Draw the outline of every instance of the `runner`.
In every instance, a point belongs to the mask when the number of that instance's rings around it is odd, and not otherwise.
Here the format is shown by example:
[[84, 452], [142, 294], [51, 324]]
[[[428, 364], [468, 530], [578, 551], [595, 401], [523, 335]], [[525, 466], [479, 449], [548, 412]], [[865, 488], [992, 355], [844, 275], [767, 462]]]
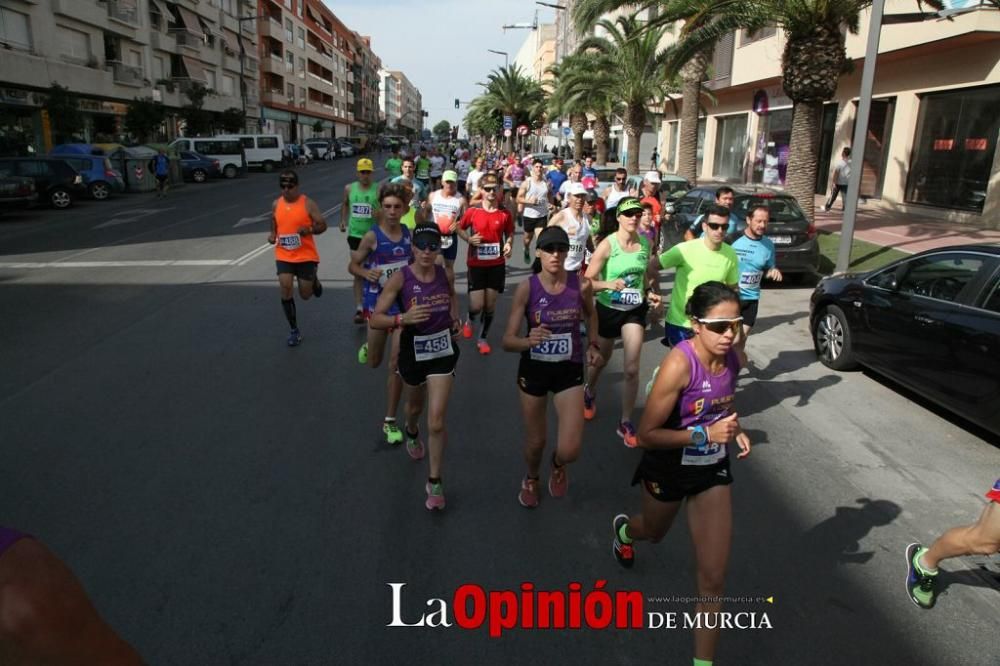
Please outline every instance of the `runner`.
[[627, 186], [628, 175], [626, 169], [622, 168], [617, 168], [615, 174], [614, 183], [605, 188], [602, 196], [608, 209], [614, 209], [622, 199], [630, 196]]
[[392, 179], [389, 183], [405, 185], [410, 192], [411, 196], [408, 209], [400, 222], [413, 232], [418, 221], [422, 221], [422, 203], [426, 197], [426, 190], [422, 183], [415, 178], [415, 161], [407, 157], [402, 164], [402, 175]]
[[657, 242], [658, 238], [658, 230], [653, 221], [653, 206], [649, 201], [642, 201], [643, 213], [640, 219], [638, 230], [639, 234], [645, 238], [650, 242], [650, 246], [655, 249], [659, 247]]
[[[372, 178], [373, 164], [369, 158], [362, 158], [357, 161], [358, 180], [345, 186], [339, 228], [341, 232], [348, 232], [347, 242], [352, 252], [357, 250], [361, 239], [374, 225], [378, 208], [378, 192]], [[353, 286], [355, 306], [354, 323], [359, 325], [365, 323], [362, 307], [363, 278], [355, 277]]]
[[531, 176], [519, 186], [516, 198], [517, 204], [524, 207], [522, 216], [524, 232], [523, 243], [524, 260], [526, 264], [531, 262], [530, 251], [532, 241], [546, 226], [548, 217], [550, 193], [548, 181], [544, 178], [543, 163], [539, 158], [532, 161]]
[[454, 262], [457, 257], [458, 245], [455, 232], [459, 221], [467, 208], [467, 200], [459, 194], [457, 187], [458, 177], [455, 171], [449, 170], [443, 172], [442, 181], [443, 185], [442, 189], [431, 193], [427, 201], [425, 218], [432, 220], [436, 223], [441, 234], [440, 245], [440, 255], [448, 274], [449, 280], [454, 281]]
[[268, 236], [268, 243], [275, 245], [276, 266], [281, 296], [281, 304], [290, 328], [287, 345], [293, 348], [301, 343], [302, 337], [298, 329], [296, 307], [294, 299], [294, 284], [297, 279], [300, 298], [305, 301], [314, 296], [321, 297], [323, 289], [317, 277], [317, 270], [320, 259], [313, 236], [326, 231], [327, 225], [316, 203], [300, 193], [297, 172], [287, 168], [278, 175], [282, 194], [272, 205], [271, 231]]
[[402, 165], [403, 161], [399, 153], [399, 148], [394, 144], [390, 158], [386, 160], [384, 167], [388, 173], [389, 179], [394, 178], [402, 175]]
[[[402, 183], [384, 185], [379, 192], [379, 201], [381, 212], [379, 223], [364, 235], [357, 249], [352, 252], [349, 272], [365, 280], [365, 318], [369, 321], [387, 279], [412, 261], [411, 239], [410, 230], [400, 223], [411, 194], [407, 187]], [[402, 391], [402, 383], [397, 371], [400, 335], [396, 329], [392, 334], [386, 387], [387, 403], [383, 432], [388, 444], [400, 444], [404, 437], [396, 424], [396, 416]], [[390, 333], [382, 328], [376, 328], [369, 325], [366, 342], [358, 352], [358, 361], [374, 369], [380, 367]], [[399, 313], [398, 304], [393, 303], [387, 311], [391, 316]]]
[[478, 194], [479, 181], [485, 173], [484, 168], [484, 158], [481, 156], [477, 156], [474, 162], [474, 167], [468, 176], [466, 186], [467, 186], [466, 195], [468, 198]]
[[773, 242], [765, 236], [769, 218], [769, 208], [763, 204], [753, 205], [748, 214], [745, 233], [731, 245], [739, 260], [739, 283], [741, 307], [741, 315], [743, 319], [743, 334], [739, 341], [740, 347], [744, 348], [751, 329], [756, 322], [761, 291], [761, 282], [763, 277], [780, 283], [784, 277], [775, 265], [776, 252]]
[[[726, 208], [730, 211], [729, 220], [729, 224], [725, 232], [725, 237], [730, 237], [735, 235], [740, 219], [733, 211], [735, 196], [734, 191], [731, 187], [723, 186], [717, 189], [715, 195], [715, 204]], [[702, 224], [705, 218], [705, 214], [700, 214], [694, 220], [688, 229], [684, 232], [684, 240], [690, 240], [703, 235]]]
[[552, 202], [555, 206], [561, 203], [558, 198], [558, 194], [561, 187], [568, 177], [563, 170], [563, 160], [560, 158], [555, 158], [553, 165], [546, 171], [546, 179], [549, 183]]
[[160, 148], [157, 153], [149, 162], [147, 166], [156, 179], [156, 186], [157, 198], [165, 197], [169, 186], [169, 159], [164, 149]]
[[[526, 436], [524, 453], [528, 471], [522, 480], [518, 500], [526, 508], [537, 507], [539, 502], [539, 472], [546, 444], [548, 395], [551, 391], [558, 419], [556, 448], [552, 455], [552, 471], [547, 485], [550, 495], [557, 498], [566, 495], [569, 483], [566, 466], [579, 457], [583, 432], [583, 405], [584, 357], [591, 367], [604, 362], [595, 343], [588, 346], [585, 355], [579, 324], [585, 324], [589, 340], [596, 331], [597, 320], [589, 284], [576, 273], [567, 271], [564, 266], [571, 239], [561, 227], [551, 226], [540, 232], [533, 275], [518, 286], [503, 339], [503, 350], [521, 353], [518, 371], [518, 382]], [[520, 336], [521, 325], [526, 319], [528, 335]]]
[[569, 241], [569, 247], [565, 260], [565, 270], [574, 273], [578, 273], [583, 265], [588, 250], [594, 248], [590, 242], [590, 219], [584, 212], [589, 193], [579, 184], [569, 191], [570, 202], [568, 206], [554, 214], [549, 222], [549, 226], [558, 226], [567, 234]]
[[584, 160], [583, 166], [581, 170], [581, 178], [592, 178], [597, 182], [597, 172], [594, 166], [594, 161], [593, 157], [588, 155]]
[[986, 495], [989, 501], [975, 524], [950, 529], [937, 539], [927, 548], [918, 543], [910, 543], [905, 550], [907, 566], [906, 588], [911, 601], [923, 609], [929, 609], [934, 606], [938, 592], [935, 588], [938, 574], [938, 566], [941, 561], [960, 556], [976, 554], [990, 556], [1000, 552], [1000, 478]]
[[575, 163], [567, 171], [568, 178], [559, 186], [557, 198], [560, 207], [566, 207], [569, 202], [568, 190], [575, 184], [581, 184], [581, 167], [579, 163]]
[[421, 146], [419, 153], [419, 157], [415, 160], [416, 174], [416, 178], [422, 187], [423, 191], [429, 191], [431, 162], [427, 155], [427, 151], [426, 147]]
[[480, 191], [483, 195], [482, 207], [467, 209], [458, 227], [458, 234], [469, 244], [467, 260], [468, 271], [469, 315], [463, 328], [463, 336], [470, 339], [473, 335], [472, 322], [482, 313], [482, 320], [477, 346], [479, 354], [486, 355], [492, 352], [486, 338], [493, 319], [498, 294], [503, 293], [505, 285], [505, 263], [511, 254], [514, 230], [514, 223], [508, 211], [498, 206], [499, 180], [494, 174], [487, 174], [480, 180]]
[[[413, 460], [423, 460], [426, 451], [419, 439], [418, 423], [425, 404], [429, 401], [427, 421], [430, 456], [425, 505], [428, 510], [444, 510], [445, 500], [441, 476], [443, 453], [447, 441], [446, 420], [447, 405], [460, 352], [454, 339], [459, 330], [458, 303], [454, 287], [443, 267], [436, 265], [441, 237], [436, 225], [422, 224], [417, 227], [413, 236], [414, 262], [396, 273], [388, 280], [378, 300], [370, 324], [381, 331], [402, 329], [399, 357], [399, 375], [409, 388], [406, 409], [406, 450]], [[401, 303], [404, 311], [398, 313], [396, 305]]]
[[686, 312], [687, 301], [697, 286], [710, 281], [719, 281], [735, 289], [739, 280], [739, 260], [732, 248], [722, 241], [728, 224], [729, 210], [716, 205], [709, 208], [707, 218], [703, 225], [706, 233], [703, 237], [677, 244], [649, 262], [654, 270], [676, 268], [676, 274], [665, 322], [665, 334], [661, 342], [664, 346], [674, 346], [682, 340], [692, 337], [694, 332]]
[[[658, 306], [660, 301], [657, 293], [649, 288], [656, 282], [656, 275], [650, 266], [651, 248], [647, 240], [637, 234], [638, 219], [644, 208], [635, 198], [621, 200], [617, 209], [618, 229], [598, 244], [587, 270], [586, 278], [592, 281], [596, 295], [599, 326], [597, 342], [605, 362], [611, 357], [615, 338], [622, 338], [624, 355], [621, 400], [622, 410], [616, 432], [630, 448], [637, 445], [635, 428], [631, 420], [638, 389], [638, 374], [644, 333], [649, 306]], [[584, 393], [584, 417], [591, 421], [596, 414], [595, 395], [601, 367], [594, 367]]]
[[441, 185], [441, 179], [445, 165], [445, 158], [436, 147], [431, 150], [430, 163], [430, 168], [429, 172], [430, 178], [430, 191], [434, 191], [440, 189]]
[[659, 188], [661, 181], [658, 171], [650, 171], [645, 174], [641, 185], [642, 193], [640, 199], [640, 203], [649, 203], [652, 208], [653, 223], [658, 229], [662, 221], [662, 205], [660, 201]]
[[464, 196], [468, 190], [466, 188], [472, 167], [469, 161], [469, 151], [463, 151], [455, 162], [454, 167], [458, 177], [458, 192]]
[[[732, 505], [729, 448], [734, 442], [739, 448], [738, 459], [749, 455], [752, 443], [741, 428], [733, 407], [737, 377], [741, 367], [734, 345], [740, 326], [738, 294], [718, 281], [700, 285], [689, 300], [687, 312], [695, 332], [694, 338], [682, 343], [664, 358], [640, 420], [639, 439], [644, 452], [631, 484], [642, 484], [642, 512], [630, 516], [621, 513], [613, 518], [613, 553], [622, 567], [631, 568], [634, 563], [634, 541], [647, 540], [656, 543], [665, 536], [686, 499], [687, 521], [694, 548], [697, 592], [701, 598], [720, 597], [731, 547], [732, 527]], [[697, 626], [694, 631], [694, 664], [712, 664], [720, 630]], [[698, 613], [718, 613], [722, 603], [699, 601], [694, 609]]]

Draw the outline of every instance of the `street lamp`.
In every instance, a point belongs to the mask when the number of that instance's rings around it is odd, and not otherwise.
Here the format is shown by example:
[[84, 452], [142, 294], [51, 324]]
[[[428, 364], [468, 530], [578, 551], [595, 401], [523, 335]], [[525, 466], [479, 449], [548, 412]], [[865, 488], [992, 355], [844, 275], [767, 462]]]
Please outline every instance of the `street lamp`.
[[509, 67], [509, 54], [504, 51], [495, 50], [491, 49], [487, 49], [487, 51], [496, 54], [505, 56], [505, 67]]

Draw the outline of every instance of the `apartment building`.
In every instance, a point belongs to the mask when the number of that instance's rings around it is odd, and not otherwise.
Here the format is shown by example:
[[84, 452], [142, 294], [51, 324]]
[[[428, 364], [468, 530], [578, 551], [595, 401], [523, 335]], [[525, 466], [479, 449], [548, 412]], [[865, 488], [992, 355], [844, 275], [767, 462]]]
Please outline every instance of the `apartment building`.
[[301, 141], [318, 136], [350, 136], [358, 124], [355, 115], [355, 62], [357, 55], [356, 36], [319, 0], [259, 0], [258, 15], [262, 17], [258, 24], [259, 39], [261, 115], [264, 131], [282, 134], [286, 141]]
[[419, 133], [423, 128], [423, 121], [422, 98], [420, 91], [414, 86], [402, 71], [396, 70], [391, 70], [387, 73], [394, 81], [394, 86], [397, 91], [396, 105], [400, 114], [396, 117], [394, 127], [402, 132], [414, 132]]
[[379, 72], [382, 68], [381, 61], [371, 48], [371, 38], [353, 32], [355, 48], [354, 73], [354, 106], [353, 111], [358, 129], [374, 134], [377, 129], [380, 117], [379, 108], [379, 91], [380, 85]]
[[20, 132], [37, 151], [47, 151], [55, 140], [44, 109], [44, 93], [52, 82], [71, 88], [79, 97], [86, 125], [78, 140], [108, 142], [126, 139], [123, 123], [128, 103], [137, 97], [150, 97], [166, 105], [169, 115], [162, 132], [170, 139], [184, 128], [176, 113], [188, 100], [184, 92], [194, 83], [201, 83], [214, 92], [204, 99], [204, 109], [217, 112], [240, 107], [250, 119], [258, 117], [256, 31], [253, 21], [239, 21], [239, 16], [254, 15], [255, 0], [15, 0], [0, 0], [0, 92], [0, 106], [4, 110], [5, 134]]
[[[1000, 222], [1000, 157], [997, 150], [1000, 113], [1000, 12], [981, 7], [948, 19], [883, 25], [874, 84], [873, 102], [865, 146], [853, 147], [853, 166], [862, 169], [861, 195], [874, 205], [954, 221], [997, 226]], [[700, 181], [759, 183], [781, 187], [785, 182], [792, 118], [792, 102], [783, 92], [781, 81], [781, 57], [785, 41], [781, 30], [770, 28], [754, 34], [731, 34], [717, 46], [706, 85], [716, 98], [699, 122], [698, 167]], [[865, 11], [859, 35], [847, 35], [846, 49], [855, 71], [841, 77], [835, 99], [824, 105], [817, 190], [826, 193], [833, 165], [852, 140], [869, 22]], [[676, 170], [679, 121], [668, 106], [662, 129], [660, 150], [666, 170]], [[886, 15], [914, 12], [910, 0], [887, 0]]]

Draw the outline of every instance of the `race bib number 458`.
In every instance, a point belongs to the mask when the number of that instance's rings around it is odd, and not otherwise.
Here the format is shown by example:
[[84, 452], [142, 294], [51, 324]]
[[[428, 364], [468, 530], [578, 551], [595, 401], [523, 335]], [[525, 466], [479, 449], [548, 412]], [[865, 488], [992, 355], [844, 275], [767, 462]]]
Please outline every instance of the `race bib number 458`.
[[450, 331], [446, 329], [433, 334], [413, 336], [415, 361], [425, 361], [449, 356], [453, 354], [452, 344]]

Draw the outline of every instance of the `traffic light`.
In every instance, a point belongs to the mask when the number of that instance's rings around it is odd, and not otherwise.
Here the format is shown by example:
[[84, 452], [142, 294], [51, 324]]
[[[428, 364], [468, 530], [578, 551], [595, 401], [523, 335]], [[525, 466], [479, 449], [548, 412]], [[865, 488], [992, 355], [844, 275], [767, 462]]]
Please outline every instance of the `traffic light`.
[[455, 108], [458, 109], [460, 108], [460, 100], [457, 98], [456, 97], [454, 101], [455, 105]]

